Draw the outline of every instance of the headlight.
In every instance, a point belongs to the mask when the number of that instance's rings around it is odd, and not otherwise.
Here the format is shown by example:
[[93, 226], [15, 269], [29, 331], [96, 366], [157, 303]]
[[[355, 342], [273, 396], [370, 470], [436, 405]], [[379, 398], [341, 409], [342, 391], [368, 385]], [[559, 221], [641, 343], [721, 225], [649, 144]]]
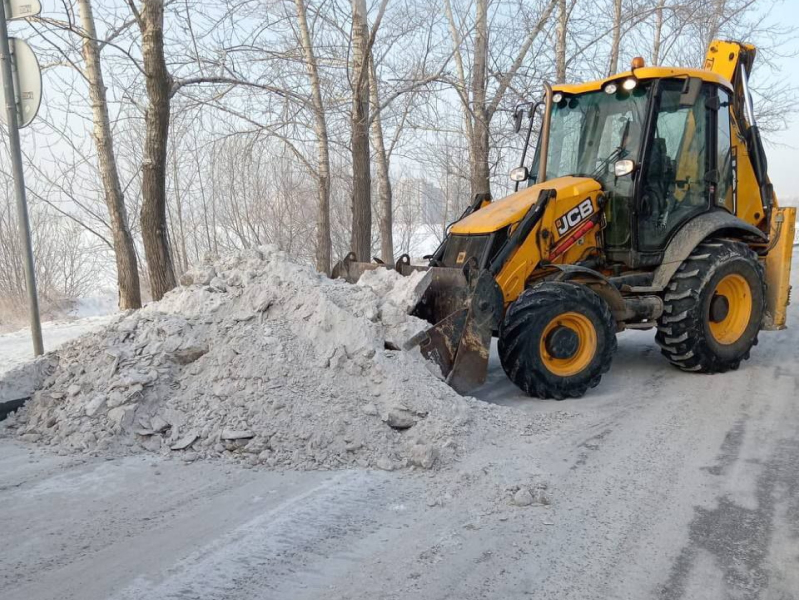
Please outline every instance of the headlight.
[[616, 93], [618, 88], [617, 84], [612, 82], [613, 83], [608, 83], [604, 88], [605, 92], [610, 95]]
[[528, 171], [527, 167], [518, 167], [513, 169], [510, 173], [510, 178], [512, 181], [519, 182], [525, 181], [528, 177]]
[[629, 159], [625, 159], [616, 161], [614, 165], [614, 172], [616, 177], [622, 177], [629, 174], [633, 172], [636, 166], [634, 161]]
[[637, 85], [638, 81], [634, 78], [632, 77], [625, 80], [622, 85], [623, 87], [626, 91], [630, 91], [634, 89]]
[[561, 102], [563, 99], [563, 94], [559, 92], [557, 92], [553, 95], [552, 99], [553, 103], [557, 104]]

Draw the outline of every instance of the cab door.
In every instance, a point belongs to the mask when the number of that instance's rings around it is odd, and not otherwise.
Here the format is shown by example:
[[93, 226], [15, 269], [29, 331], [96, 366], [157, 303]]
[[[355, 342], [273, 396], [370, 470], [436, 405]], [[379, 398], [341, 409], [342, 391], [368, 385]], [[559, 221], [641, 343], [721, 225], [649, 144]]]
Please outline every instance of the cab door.
[[663, 250], [676, 231], [693, 217], [710, 209], [716, 176], [712, 169], [712, 159], [716, 154], [712, 147], [711, 112], [708, 108], [710, 93], [716, 95], [716, 91], [710, 84], [702, 84], [693, 94], [689, 79], [679, 80], [661, 80], [648, 145], [641, 168], [638, 198], [638, 250], [644, 253], [656, 253]]

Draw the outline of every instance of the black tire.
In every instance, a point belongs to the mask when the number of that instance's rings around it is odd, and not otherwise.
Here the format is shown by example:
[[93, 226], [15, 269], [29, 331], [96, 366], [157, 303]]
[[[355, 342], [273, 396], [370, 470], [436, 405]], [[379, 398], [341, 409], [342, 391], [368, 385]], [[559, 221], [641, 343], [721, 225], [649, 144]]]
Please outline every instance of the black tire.
[[[763, 269], [754, 252], [746, 245], [740, 242], [713, 239], [701, 243], [679, 268], [669, 283], [664, 297], [665, 311], [659, 319], [656, 340], [663, 354], [675, 366], [685, 371], [709, 373], [719, 373], [737, 369], [741, 361], [749, 358], [751, 348], [756, 344], [763, 316], [766, 292]], [[714, 314], [712, 304], [719, 296], [716, 292], [721, 281], [731, 275], [737, 275], [744, 279], [750, 291], [751, 309], [744, 330], [733, 342], [721, 343], [712, 332], [712, 328], [721, 316]], [[728, 301], [726, 297], [723, 311], [727, 316]]]
[[[577, 398], [583, 396], [589, 388], [597, 386], [603, 373], [608, 371], [617, 346], [615, 321], [606, 302], [588, 287], [570, 282], [544, 282], [526, 290], [508, 308], [499, 332], [498, 350], [501, 363], [508, 377], [528, 395], [541, 398], [552, 398], [560, 400], [568, 397]], [[595, 335], [593, 351], [587, 350], [582, 361], [589, 361], [580, 371], [566, 376], [555, 373], [546, 365], [554, 363], [554, 358], [541, 350], [553, 339], [543, 339], [544, 334], [551, 336], [554, 330], [549, 328], [563, 329], [562, 323], [556, 318], [576, 313], [582, 316], [584, 324], [590, 323]], [[563, 360], [572, 360], [574, 354]]]

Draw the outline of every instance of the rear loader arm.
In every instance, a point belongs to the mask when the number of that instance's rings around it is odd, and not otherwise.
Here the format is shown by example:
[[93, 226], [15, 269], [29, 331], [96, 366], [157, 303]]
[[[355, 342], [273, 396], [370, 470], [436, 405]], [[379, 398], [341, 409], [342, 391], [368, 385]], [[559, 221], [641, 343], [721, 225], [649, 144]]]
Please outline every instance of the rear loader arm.
[[743, 138], [744, 144], [733, 138], [733, 145], [741, 148], [740, 153], [746, 155], [739, 161], [737, 179], [742, 187], [738, 195], [746, 200], [748, 196], [759, 194], [761, 212], [754, 214], [741, 206], [737, 208], [737, 216], [754, 225], [759, 225], [767, 234], [769, 244], [765, 264], [766, 303], [762, 326], [766, 330], [785, 328], [786, 308], [789, 302], [791, 265], [796, 214], [795, 208], [780, 208], [767, 172], [767, 163], [762, 140], [753, 109], [749, 86], [749, 78], [756, 55], [756, 46], [740, 42], [715, 40], [709, 45], [704, 68], [717, 73], [732, 83], [734, 91], [732, 118], [732, 131], [738, 131]]

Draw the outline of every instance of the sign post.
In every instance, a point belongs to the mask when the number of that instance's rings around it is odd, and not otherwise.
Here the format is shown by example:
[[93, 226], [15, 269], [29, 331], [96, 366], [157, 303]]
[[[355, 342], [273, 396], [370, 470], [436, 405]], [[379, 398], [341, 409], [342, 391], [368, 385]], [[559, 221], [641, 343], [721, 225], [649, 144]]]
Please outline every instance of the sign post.
[[[38, 14], [40, 8], [38, 0], [28, 0], [27, 2], [0, 0], [0, 67], [2, 78], [2, 88], [5, 112], [0, 111], [0, 115], [7, 125], [14, 183], [20, 235], [25, 247], [24, 267], [28, 296], [32, 338], [35, 356], [41, 355], [44, 351], [40, 321], [33, 255], [28, 214], [19, 132], [19, 127], [29, 124], [38, 110], [41, 93], [41, 77], [35, 57], [27, 44], [21, 40], [13, 40], [14, 49], [18, 56], [26, 55], [26, 64], [23, 68], [24, 76], [20, 78], [19, 67], [11, 53], [11, 46], [7, 29], [7, 19], [26, 17]], [[27, 78], [39, 82], [38, 89], [27, 89], [19, 84]], [[35, 73], [30, 72], [33, 68], [30, 61], [32, 56]], [[18, 103], [17, 90], [20, 97]]]

